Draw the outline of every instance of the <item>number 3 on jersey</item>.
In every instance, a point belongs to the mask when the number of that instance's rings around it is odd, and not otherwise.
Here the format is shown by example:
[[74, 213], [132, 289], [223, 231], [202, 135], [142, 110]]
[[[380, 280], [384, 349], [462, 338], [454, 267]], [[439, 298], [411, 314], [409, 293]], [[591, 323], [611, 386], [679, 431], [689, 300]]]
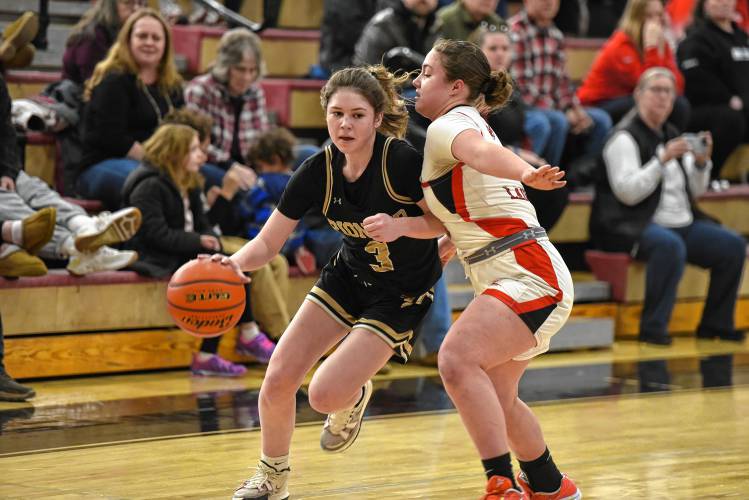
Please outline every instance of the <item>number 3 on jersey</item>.
[[394, 267], [390, 257], [390, 252], [387, 244], [382, 242], [375, 241], [371, 241], [366, 245], [365, 250], [369, 253], [374, 254], [375, 258], [379, 265], [371, 264], [370, 265], [373, 270], [377, 272], [384, 272], [393, 271]]

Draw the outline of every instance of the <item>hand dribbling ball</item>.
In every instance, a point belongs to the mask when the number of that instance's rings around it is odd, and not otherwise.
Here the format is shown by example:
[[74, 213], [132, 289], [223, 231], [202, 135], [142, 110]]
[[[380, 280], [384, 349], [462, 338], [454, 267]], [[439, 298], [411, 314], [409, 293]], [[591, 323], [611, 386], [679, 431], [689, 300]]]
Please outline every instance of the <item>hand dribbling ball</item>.
[[244, 284], [231, 267], [206, 259], [196, 259], [188, 262], [179, 268], [173, 275], [167, 287], [167, 309], [177, 325], [188, 333], [201, 338], [218, 336], [234, 327], [238, 322], [245, 308], [246, 298]]

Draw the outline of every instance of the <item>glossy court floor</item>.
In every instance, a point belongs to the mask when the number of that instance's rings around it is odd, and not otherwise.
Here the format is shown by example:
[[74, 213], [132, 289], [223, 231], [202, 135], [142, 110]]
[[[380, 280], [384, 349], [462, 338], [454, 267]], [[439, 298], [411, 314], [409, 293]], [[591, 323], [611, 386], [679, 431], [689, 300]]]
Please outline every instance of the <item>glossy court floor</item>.
[[[667, 349], [620, 341], [612, 349], [543, 355], [532, 363], [521, 384], [521, 398], [530, 403], [542, 423], [549, 446], [561, 468], [574, 477], [587, 499], [652, 498], [678, 499], [749, 498], [749, 343], [699, 341], [683, 338]], [[225, 499], [251, 471], [259, 449], [257, 398], [263, 371], [255, 367], [242, 379], [198, 378], [181, 371], [31, 382], [38, 394], [32, 404], [0, 403], [0, 499], [168, 498]], [[356, 444], [344, 454], [323, 454], [317, 445], [323, 416], [310, 409], [303, 389], [297, 396], [297, 430], [293, 441], [291, 499], [411, 499], [479, 499], [484, 481], [479, 462], [434, 368], [406, 365], [378, 378], [362, 432]]]

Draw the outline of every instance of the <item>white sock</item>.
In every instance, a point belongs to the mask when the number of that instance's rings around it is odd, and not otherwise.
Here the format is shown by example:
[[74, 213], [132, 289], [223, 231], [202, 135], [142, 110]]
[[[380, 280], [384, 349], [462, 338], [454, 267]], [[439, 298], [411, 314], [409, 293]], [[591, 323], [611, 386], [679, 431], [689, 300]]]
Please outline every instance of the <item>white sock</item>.
[[212, 353], [208, 353], [201, 351], [200, 350], [197, 354], [198, 360], [202, 362], [207, 361], [213, 357], [215, 355]]
[[272, 467], [278, 471], [289, 469], [289, 454], [284, 455], [276, 457], [270, 457], [261, 452], [261, 460]]
[[260, 332], [257, 323], [253, 321], [254, 322], [243, 323], [239, 325], [241, 339], [245, 342], [249, 342], [258, 336]]
[[77, 234], [83, 232], [87, 230], [95, 230], [95, 225], [93, 219], [86, 215], [80, 214], [74, 216], [67, 221], [67, 227], [72, 233]]
[[12, 241], [11, 242], [19, 246], [23, 245], [23, 225], [22, 221], [18, 220], [19, 221], [14, 221], [10, 222], [11, 224], [11, 237]]
[[66, 238], [63, 242], [61, 246], [61, 250], [65, 257], [72, 257], [80, 255], [80, 252], [76, 249], [73, 235], [72, 234]]

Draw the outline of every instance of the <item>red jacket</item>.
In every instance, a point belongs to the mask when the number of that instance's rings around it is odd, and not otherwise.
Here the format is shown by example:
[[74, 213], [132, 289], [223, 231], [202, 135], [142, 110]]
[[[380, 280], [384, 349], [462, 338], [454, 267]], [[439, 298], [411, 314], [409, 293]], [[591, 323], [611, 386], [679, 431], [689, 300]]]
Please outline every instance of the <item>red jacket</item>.
[[595, 59], [591, 68], [577, 94], [582, 104], [587, 105], [593, 105], [600, 101], [631, 95], [641, 74], [651, 67], [662, 66], [670, 69], [675, 74], [677, 90], [679, 94], [683, 93], [684, 87], [683, 77], [676, 65], [675, 57], [667, 43], [663, 56], [659, 55], [656, 47], [646, 50], [643, 61], [635, 45], [629, 36], [617, 30], [605, 44]]

